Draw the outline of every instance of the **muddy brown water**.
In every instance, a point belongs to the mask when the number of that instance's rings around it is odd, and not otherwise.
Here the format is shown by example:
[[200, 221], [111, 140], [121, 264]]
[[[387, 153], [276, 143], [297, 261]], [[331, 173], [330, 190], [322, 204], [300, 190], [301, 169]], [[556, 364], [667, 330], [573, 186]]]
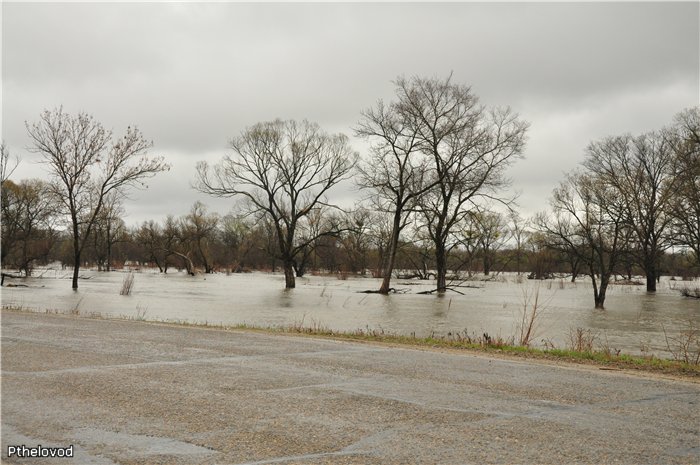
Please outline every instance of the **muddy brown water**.
[[648, 294], [643, 285], [615, 285], [609, 290], [605, 311], [593, 309], [592, 284], [584, 278], [572, 283], [565, 280], [534, 282], [511, 275], [501, 275], [498, 279], [486, 282], [472, 281], [457, 289], [465, 295], [450, 292], [443, 296], [417, 294], [434, 287], [434, 281], [394, 280], [393, 285], [403, 293], [389, 295], [365, 294], [359, 291], [379, 288], [379, 280], [359, 277], [342, 280], [332, 276], [311, 276], [298, 279], [296, 289], [284, 290], [284, 275], [267, 273], [198, 275], [194, 277], [179, 273], [136, 272], [131, 296], [119, 295], [126, 272], [82, 271], [78, 292], [71, 291], [69, 270], [40, 270], [37, 277], [10, 280], [16, 287], [2, 287], [2, 304], [40, 311], [95, 313], [109, 317], [142, 318], [148, 320], [232, 325], [243, 323], [258, 326], [298, 325], [317, 326], [346, 331], [368, 328], [393, 333], [422, 336], [462, 332], [472, 335], [487, 334], [507, 338], [518, 333], [524, 307], [532, 310], [535, 294], [538, 298], [534, 345], [549, 343], [557, 347], [567, 347], [571, 329], [582, 328], [595, 335], [595, 344], [628, 353], [671, 357], [669, 346], [675, 350], [681, 333], [692, 328], [700, 330], [700, 301], [682, 297], [676, 288], [685, 285], [700, 286], [700, 282], [684, 282], [662, 279], [656, 294]]

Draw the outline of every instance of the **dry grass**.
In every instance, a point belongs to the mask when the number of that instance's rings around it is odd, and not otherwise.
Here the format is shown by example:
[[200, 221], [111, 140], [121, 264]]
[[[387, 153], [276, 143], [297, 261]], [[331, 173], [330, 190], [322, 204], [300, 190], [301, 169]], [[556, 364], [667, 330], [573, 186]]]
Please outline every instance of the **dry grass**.
[[594, 341], [596, 340], [596, 336], [590, 329], [578, 328], [570, 328], [568, 336], [569, 340], [568, 348], [573, 351], [582, 352], [589, 352], [594, 350]]
[[136, 305], [136, 315], [134, 319], [138, 321], [146, 321], [146, 315], [148, 307], [139, 303], [139, 304]]
[[518, 343], [522, 346], [529, 347], [536, 335], [538, 318], [543, 309], [540, 306], [540, 289], [538, 284], [533, 293], [526, 286], [523, 290], [522, 307], [519, 322], [517, 328]]
[[683, 329], [676, 335], [668, 335], [662, 324], [662, 327], [668, 351], [672, 354], [674, 360], [693, 365], [700, 365], [700, 330], [696, 328], [692, 321], [689, 321], [687, 327]]
[[128, 274], [124, 276], [120, 292], [120, 295], [130, 295], [132, 291], [134, 283], [134, 275], [131, 271]]

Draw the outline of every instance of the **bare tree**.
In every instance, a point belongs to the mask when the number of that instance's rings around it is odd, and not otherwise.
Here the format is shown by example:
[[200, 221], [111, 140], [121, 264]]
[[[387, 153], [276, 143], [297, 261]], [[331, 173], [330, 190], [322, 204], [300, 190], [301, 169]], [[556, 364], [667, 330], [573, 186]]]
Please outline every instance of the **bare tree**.
[[700, 266], [700, 107], [693, 107], [678, 114], [675, 119], [674, 125], [669, 132], [669, 136], [673, 142], [674, 151], [676, 155], [677, 163], [675, 175], [679, 182], [672, 204], [672, 213], [674, 226], [673, 242], [693, 251], [695, 262]]
[[483, 268], [484, 275], [489, 276], [495, 261], [495, 254], [504, 244], [508, 238], [507, 231], [507, 226], [503, 215], [497, 212], [486, 211], [484, 212], [475, 212], [473, 216], [475, 224], [477, 228], [477, 238], [482, 256]]
[[[375, 250], [376, 253], [373, 257], [372, 277], [384, 277], [384, 268], [387, 251], [389, 250], [393, 232], [392, 227], [392, 219], [381, 211], [370, 210], [367, 237], [371, 249]], [[398, 250], [399, 244], [396, 245]]]
[[535, 220], [536, 226], [544, 235], [548, 247], [563, 251], [579, 257], [586, 265], [593, 284], [594, 302], [596, 308], [604, 308], [607, 288], [623, 249], [626, 225], [626, 215], [625, 206], [612, 186], [598, 176], [576, 172], [569, 175], [554, 191], [552, 199], [553, 217], [538, 215]]
[[214, 241], [219, 221], [218, 215], [213, 213], [208, 213], [205, 205], [202, 202], [198, 201], [193, 204], [189, 214], [182, 218], [181, 224], [183, 240], [191, 242], [191, 248], [194, 254], [204, 267], [205, 273], [213, 273], [213, 264], [211, 256], [211, 243]]
[[231, 213], [222, 217], [219, 223], [219, 233], [223, 244], [226, 249], [226, 254], [230, 257], [229, 262], [232, 271], [237, 272], [241, 271], [247, 267], [246, 261], [251, 252], [258, 242], [259, 238], [255, 237], [253, 222], [243, 215], [238, 215]]
[[56, 231], [54, 226], [56, 205], [55, 199], [51, 194], [47, 183], [38, 179], [23, 180], [16, 184], [10, 180], [5, 180], [2, 184], [2, 265], [13, 264], [27, 276], [31, 275], [34, 260], [45, 259], [48, 255], [57, 239]]
[[4, 140], [0, 145], [0, 182], [4, 183], [5, 181], [9, 179], [12, 174], [19, 164], [19, 158], [15, 157], [11, 158], [9, 150], [6, 146]]
[[297, 241], [299, 252], [294, 261], [294, 270], [297, 277], [302, 277], [310, 266], [317, 268], [317, 260], [320, 254], [324, 254], [330, 272], [337, 267], [337, 257], [328, 251], [335, 249], [335, 243], [347, 228], [340, 216], [332, 214], [331, 209], [324, 206], [314, 207], [298, 224], [297, 231]]
[[341, 246], [344, 251], [346, 270], [355, 273], [359, 273], [364, 276], [368, 268], [369, 255], [369, 251], [371, 247], [371, 238], [372, 212], [363, 207], [359, 207], [346, 214], [345, 221], [347, 225], [347, 230], [343, 235], [341, 242]]
[[454, 255], [458, 257], [457, 265], [453, 265], [455, 271], [462, 272], [466, 270], [467, 278], [471, 278], [476, 271], [476, 265], [479, 248], [479, 233], [477, 224], [473, 215], [465, 215], [455, 227], [453, 233], [453, 237], [456, 242], [454, 246], [456, 252]]
[[[527, 277], [529, 279], [546, 279], [552, 277], [554, 271], [557, 265], [557, 258], [551, 246], [551, 239], [548, 234], [534, 229], [529, 232], [525, 243], [527, 251], [528, 268], [530, 272]], [[537, 227], [538, 220], [537, 215], [533, 220], [533, 227]]]
[[379, 292], [385, 294], [391, 290], [390, 283], [399, 245], [400, 235], [409, 222], [409, 214], [418, 199], [438, 181], [433, 177], [432, 183], [427, 182], [430, 161], [426, 153], [420, 150], [419, 129], [411, 114], [407, 112], [401, 87], [403, 80], [398, 80], [397, 85], [397, 101], [386, 104], [380, 100], [375, 108], [366, 110], [362, 113], [363, 117], [355, 131], [357, 135], [372, 141], [369, 159], [357, 166], [359, 175], [357, 183], [361, 187], [372, 191], [372, 199], [376, 210], [390, 215], [391, 221], [388, 242], [382, 254], [380, 272], [383, 279]]
[[195, 275], [195, 266], [192, 258], [196, 253], [196, 244], [187, 224], [187, 216], [177, 219], [170, 213], [166, 217], [162, 226], [152, 220], [143, 223], [136, 235], [145, 253], [145, 260], [152, 261], [158, 266], [160, 273], [167, 273], [168, 269], [173, 264], [173, 258], [182, 265], [176, 268], [180, 269], [185, 268], [188, 275]]
[[113, 141], [112, 134], [91, 116], [84, 113], [72, 117], [60, 108], [52, 111], [43, 111], [38, 122], [32, 124], [26, 123], [26, 127], [33, 144], [33, 151], [41, 154], [53, 178], [53, 190], [69, 217], [72, 229], [74, 269], [72, 283], [73, 289], [77, 289], [82, 253], [104, 204], [106, 196], [113, 192], [123, 196], [128, 187], [142, 186], [145, 179], [169, 168], [162, 157], [149, 158], [147, 151], [153, 144], [145, 140], [138, 129], [129, 127], [122, 138]]
[[13, 194], [20, 190], [17, 185], [9, 179], [19, 163], [19, 159], [11, 160], [10, 153], [3, 141], [0, 145], [0, 181], [1, 191], [0, 198], [1, 208], [0, 206], [1, 218], [0, 225], [2, 229], [2, 237], [0, 243], [0, 254], [2, 258], [0, 262], [4, 265], [6, 262], [6, 258], [19, 238], [20, 213], [22, 210], [18, 205], [19, 196]]
[[192, 253], [191, 243], [187, 239], [186, 235], [183, 233], [182, 220], [178, 221], [174, 216], [169, 214], [166, 217], [164, 224], [162, 238], [162, 245], [165, 255], [164, 273], [167, 273], [170, 257], [174, 256], [179, 258], [182, 265], [179, 269], [184, 267], [188, 275], [195, 276], [194, 264], [191, 257]]
[[153, 220], [148, 220], [143, 223], [136, 234], [136, 239], [143, 249], [145, 253], [145, 261], [153, 261], [161, 273], [167, 272], [167, 266], [166, 262], [167, 258], [164, 245], [163, 228]]
[[414, 227], [408, 231], [412, 239], [400, 242], [401, 250], [396, 262], [405, 264], [399, 266], [406, 270], [412, 270], [404, 276], [412, 278], [416, 277], [422, 280], [427, 280], [434, 276], [432, 269], [432, 262], [434, 255], [432, 248], [432, 242], [428, 236], [420, 229]]
[[471, 91], [470, 87], [453, 83], [449, 77], [445, 80], [414, 78], [410, 80], [399, 79], [398, 84], [401, 106], [416, 130], [419, 149], [431, 159], [430, 182], [434, 187], [420, 197], [420, 210], [424, 220], [424, 224], [435, 246], [437, 281], [437, 291], [442, 294], [446, 291], [447, 258], [449, 251], [457, 242], [450, 239], [454, 229], [460, 221], [483, 201], [509, 204], [503, 193], [509, 183], [504, 171], [522, 154], [528, 125], [508, 108], [487, 109], [478, 103], [478, 99]]
[[513, 210], [509, 214], [509, 234], [514, 243], [515, 247], [514, 251], [516, 264], [516, 271], [519, 276], [521, 274], [521, 270], [524, 248], [529, 221], [523, 219], [517, 211]]
[[637, 243], [636, 250], [640, 253], [639, 261], [646, 275], [647, 292], [656, 292], [656, 282], [659, 275], [659, 260], [663, 250], [669, 246], [668, 234], [672, 220], [671, 207], [681, 178], [674, 175], [676, 161], [672, 141], [663, 132], [652, 132], [636, 137], [628, 135], [608, 138], [590, 144], [584, 166], [616, 191], [618, 197], [624, 202], [628, 225], [633, 232]]
[[[572, 284], [581, 273], [588, 274], [590, 268], [587, 264], [590, 258], [589, 247], [589, 239], [585, 231], [580, 231], [576, 220], [568, 212], [568, 204], [563, 205], [558, 196], [567, 189], [572, 190], [571, 186], [573, 182], [570, 175], [565, 182], [555, 192], [555, 202], [554, 206], [555, 214], [554, 219], [550, 218], [547, 213], [541, 212], [535, 215], [532, 220], [539, 233], [537, 239], [540, 244], [556, 254], [558, 269], [561, 269], [562, 262], [569, 266]], [[576, 208], [576, 198], [566, 200], [574, 205], [569, 208]], [[535, 274], [536, 279], [544, 279], [549, 276]], [[621, 257], [624, 253], [620, 252], [617, 256]], [[619, 246], [624, 247], [626, 242]], [[618, 264], [621, 258], [617, 260]]]
[[116, 192], [112, 192], [106, 196], [100, 214], [97, 216], [92, 237], [96, 262], [99, 270], [110, 271], [112, 267], [112, 257], [114, 246], [120, 242], [125, 242], [127, 234], [126, 226], [122, 218], [124, 214], [124, 210], [121, 204], [121, 200]]
[[276, 120], [257, 124], [248, 128], [230, 142], [234, 155], [225, 157], [212, 171], [205, 161], [198, 164], [198, 180], [197, 187], [200, 191], [219, 197], [244, 197], [247, 201], [246, 207], [250, 213], [260, 214], [271, 220], [278, 240], [280, 257], [284, 266], [286, 288], [295, 288], [295, 259], [313, 237], [300, 242], [297, 234], [300, 224], [314, 209], [328, 204], [325, 195], [336, 184], [349, 176], [358, 156], [350, 147], [346, 136], [340, 134], [330, 135], [321, 130], [318, 125], [304, 121], [300, 122]]

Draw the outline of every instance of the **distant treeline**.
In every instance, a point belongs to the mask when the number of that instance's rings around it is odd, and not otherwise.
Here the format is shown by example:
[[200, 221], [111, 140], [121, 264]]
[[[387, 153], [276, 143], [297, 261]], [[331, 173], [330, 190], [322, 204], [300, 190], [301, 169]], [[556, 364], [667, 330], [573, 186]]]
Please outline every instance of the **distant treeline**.
[[[73, 266], [73, 289], [78, 287], [78, 267], [89, 265], [106, 270], [126, 264], [197, 272], [261, 270], [284, 271], [286, 288], [295, 288], [295, 278], [312, 271], [382, 277], [381, 293], [391, 292], [390, 281], [398, 274], [435, 280], [438, 294], [449, 290], [451, 279], [513, 270], [535, 278], [588, 275], [592, 280], [595, 306], [603, 309], [607, 286], [617, 277], [645, 276], [647, 291], [654, 292], [661, 273], [685, 277], [698, 276], [700, 264], [700, 107], [683, 110], [664, 128], [639, 135], [610, 136], [589, 143], [580, 167], [565, 175], [549, 200], [550, 208], [524, 220], [518, 213], [515, 195], [510, 194], [507, 171], [523, 154], [529, 124], [509, 108], [486, 108], [467, 86], [454, 83], [451, 76], [445, 79], [412, 77], [395, 80], [395, 99], [362, 111], [353, 133], [369, 142], [368, 154], [355, 153], [344, 134], [329, 134], [312, 122], [275, 120], [254, 124], [230, 140], [230, 153], [213, 166], [201, 161], [196, 167], [195, 189], [213, 196], [230, 198], [237, 214], [218, 215], [198, 201], [184, 217], [169, 216], [128, 229], [123, 222], [123, 200], [129, 190], [169, 167], [162, 157], [148, 157], [147, 150], [153, 145], [132, 127], [117, 139], [88, 114], [68, 115], [62, 108], [43, 112], [38, 122], [26, 125], [35, 152], [40, 153], [51, 174], [51, 181], [10, 179], [14, 165], [2, 144], [2, 267], [16, 267], [28, 275], [35, 265], [54, 261]], [[352, 177], [365, 199], [351, 210], [341, 210], [327, 197], [333, 186]]]
[[[275, 234], [270, 225], [242, 215], [209, 213], [204, 203], [196, 202], [188, 214], [178, 218], [170, 215], [159, 221], [148, 221], [137, 227], [127, 227], [117, 214], [106, 214], [101, 220], [84, 252], [82, 265], [102, 271], [129, 269], [152, 268], [164, 273], [181, 271], [207, 273], [234, 273], [256, 271], [282, 271]], [[588, 275], [585, 263], [576, 256], [551, 245], [545, 235], [518, 223], [499, 213], [491, 213], [488, 222], [475, 223], [464, 235], [449, 255], [449, 279], [468, 279], [473, 276], [495, 276], [504, 272], [521, 273], [525, 278], [540, 279], [560, 277], [573, 281], [580, 276]], [[294, 265], [297, 278], [308, 274], [331, 274], [382, 277], [382, 260], [388, 240], [378, 213], [359, 209], [344, 215], [347, 227], [336, 234], [324, 236], [310, 243]], [[64, 267], [73, 267], [71, 235], [66, 231], [43, 224], [33, 228], [32, 233], [3, 243], [3, 268], [22, 270], [22, 274], [31, 275], [33, 268], [59, 263]], [[394, 277], [435, 279], [435, 253], [428, 240], [403, 238], [398, 249]], [[690, 252], [684, 250], [675, 252], [667, 251], [659, 256], [659, 273], [689, 279], [700, 276], [700, 268]], [[616, 278], [633, 280], [645, 275], [636, 252], [632, 248], [621, 259], [614, 271]], [[4, 188], [13, 189], [17, 187], [9, 180]]]

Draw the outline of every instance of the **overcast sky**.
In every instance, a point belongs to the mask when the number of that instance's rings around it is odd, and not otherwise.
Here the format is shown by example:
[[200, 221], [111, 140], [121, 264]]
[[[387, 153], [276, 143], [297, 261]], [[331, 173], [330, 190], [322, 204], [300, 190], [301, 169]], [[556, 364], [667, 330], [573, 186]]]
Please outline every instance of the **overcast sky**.
[[[399, 76], [445, 77], [453, 72], [453, 81], [470, 85], [485, 105], [509, 105], [531, 124], [524, 159], [517, 162], [509, 172], [525, 216], [547, 207], [547, 198], [565, 173], [581, 162], [587, 143], [608, 135], [645, 132], [666, 126], [681, 109], [700, 104], [700, 3], [407, 3], [367, 4], [312, 3], [302, 4], [176, 3], [2, 3], [2, 137], [12, 154], [23, 159], [13, 178], [48, 177], [44, 167], [31, 152], [24, 121], [35, 122], [42, 110], [62, 106], [67, 113], [87, 112], [118, 135], [134, 124], [154, 143], [153, 154], [164, 155], [173, 168], [151, 180], [147, 191], [134, 191], [126, 205], [128, 225], [152, 218], [160, 220], [168, 213], [183, 215], [198, 198], [223, 215], [234, 201], [209, 198], [191, 189], [195, 163], [203, 159], [214, 163], [227, 153], [228, 140], [256, 122], [279, 118], [310, 119], [329, 131], [347, 133], [361, 155], [367, 146], [352, 137], [352, 127], [359, 121], [361, 111], [374, 105], [378, 99], [391, 100], [394, 92], [392, 81]], [[334, 200], [348, 206], [358, 193], [347, 187], [336, 192]]]

